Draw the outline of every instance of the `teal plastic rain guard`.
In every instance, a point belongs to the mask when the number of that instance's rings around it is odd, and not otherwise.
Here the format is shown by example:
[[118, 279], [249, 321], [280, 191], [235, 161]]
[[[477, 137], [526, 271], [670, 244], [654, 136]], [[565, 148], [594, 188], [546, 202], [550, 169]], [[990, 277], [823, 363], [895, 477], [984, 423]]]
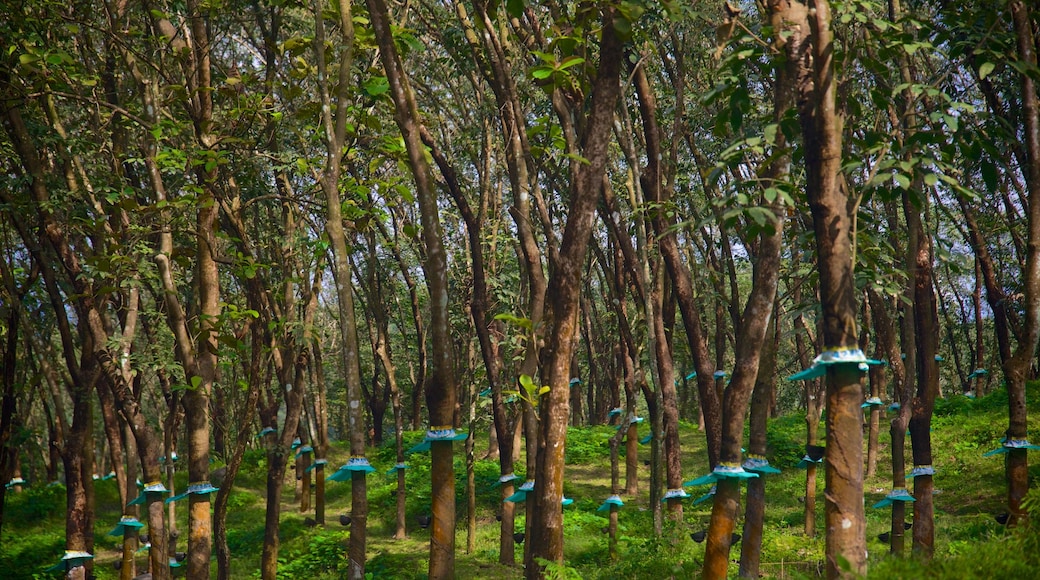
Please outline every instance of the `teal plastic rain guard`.
[[365, 456], [353, 456], [348, 459], [347, 463], [340, 467], [337, 471], [327, 478], [328, 481], [342, 482], [351, 479], [353, 472], [359, 472], [370, 473], [375, 471]]
[[622, 427], [626, 427], [630, 425], [642, 423], [645, 419], [632, 414], [630, 414], [627, 419], [627, 422], [621, 422], [617, 425], [616, 430], [620, 430]]
[[15, 486], [24, 485], [28, 482], [21, 477], [13, 477], [5, 486], [7, 489], [11, 488]]
[[310, 465], [304, 470], [307, 474], [315, 469], [319, 466], [323, 466], [328, 464], [327, 459], [317, 459]]
[[534, 490], [535, 480], [527, 480], [511, 495], [503, 500], [504, 502], [518, 503], [526, 500], [526, 497], [528, 493]]
[[166, 499], [165, 503], [171, 503], [183, 499], [188, 496], [193, 494], [200, 495], [205, 495], [219, 491], [219, 488], [214, 487], [210, 482], [197, 482], [189, 484], [189, 485], [186, 491]]
[[930, 475], [934, 475], [935, 473], [933, 466], [929, 465], [918, 465], [913, 467], [909, 474], [906, 477], [906, 479], [912, 479], [921, 476]]
[[154, 482], [145, 485], [142, 491], [136, 498], [128, 503], [128, 505], [143, 505], [146, 501], [146, 494], [151, 493], [168, 493], [168, 491], [161, 482]]
[[397, 463], [390, 469], [386, 472], [388, 476], [389, 475], [394, 474], [399, 471], [408, 469], [409, 467], [408, 463], [400, 462], [402, 463]]
[[883, 364], [881, 360], [868, 359], [860, 348], [839, 348], [825, 351], [815, 358], [812, 365], [807, 369], [801, 371], [789, 377], [790, 381], [815, 379], [824, 375], [828, 366], [837, 365], [856, 365], [861, 372], [867, 371], [870, 366]]
[[53, 566], [47, 569], [47, 571], [67, 571], [84, 565], [86, 561], [95, 558], [90, 552], [70, 550], [66, 550], [63, 556], [59, 562]]
[[713, 485], [706, 494], [705, 494], [693, 501], [693, 505], [697, 505], [707, 501], [715, 495], [717, 490], [716, 486]]
[[257, 438], [263, 438], [264, 436], [268, 434], [272, 434], [277, 432], [275, 428], [271, 427], [265, 427], [257, 434]]
[[618, 407], [613, 409], [608, 413], [608, 417], [620, 416], [623, 411], [622, 408]]
[[598, 507], [596, 511], [599, 512], [608, 511], [611, 506], [617, 506], [618, 508], [622, 507], [624, 503], [620, 497], [621, 496], [615, 494], [610, 496]]
[[726, 377], [728, 375], [727, 371], [722, 370], [718, 370], [713, 373], [713, 378], [717, 379], [721, 379]]
[[768, 459], [761, 455], [749, 454], [743, 463], [742, 468], [747, 471], [762, 474], [778, 474], [782, 472], [774, 467], [770, 466]]
[[690, 380], [695, 379], [697, 375], [696, 371], [692, 371], [685, 376], [685, 380]]
[[639, 443], [644, 445], [648, 443], [652, 440], [653, 436], [653, 433], [651, 432], [639, 440]]
[[703, 485], [716, 482], [720, 479], [730, 478], [739, 479], [747, 479], [759, 477], [758, 473], [747, 471], [739, 464], [733, 463], [720, 463], [708, 474], [684, 483], [683, 487]]
[[492, 393], [492, 389], [489, 387], [484, 389], [478, 393], [478, 396], [483, 397], [489, 397]]
[[975, 368], [967, 377], [967, 379], [970, 380], [978, 377], [985, 376], [989, 374], [989, 370], [982, 368]]
[[671, 499], [685, 499], [691, 497], [686, 491], [681, 488], [676, 489], [668, 489], [663, 496], [661, 502], [664, 503]]
[[118, 524], [107, 534], [111, 536], [123, 536], [126, 532], [128, 528], [137, 529], [141, 528], [145, 525], [136, 519], [138, 518], [131, 516], [122, 516]]
[[581, 379], [577, 377], [575, 377], [570, 379], [569, 384], [570, 387], [574, 387], [574, 386], [582, 383]]
[[885, 498], [874, 504], [872, 508], [881, 508], [886, 507], [896, 502], [914, 502], [915, 498], [904, 488], [896, 488], [887, 494]]
[[883, 405], [882, 400], [878, 397], [868, 397], [865, 401], [860, 407], [866, 409], [873, 407], [879, 407]]
[[999, 448], [989, 451], [982, 455], [986, 457], [1002, 454], [1005, 454], [1015, 449], [1034, 450], [1040, 450], [1040, 445], [1031, 444], [1026, 440], [1004, 440]]
[[465, 433], [457, 433], [450, 427], [432, 427], [427, 432], [422, 442], [414, 446], [405, 453], [408, 454], [430, 451], [432, 441], [461, 441], [466, 439], [468, 435]]
[[293, 441], [291, 445], [291, 450], [295, 450], [300, 447], [302, 443], [301, 439], [298, 437], [293, 440]]
[[490, 486], [491, 488], [495, 488], [499, 487], [508, 482], [513, 481], [519, 479], [514, 473], [510, 473], [500, 477], [497, 481]]
[[313, 447], [310, 445], [304, 445], [297, 449], [296, 453], [294, 457], [299, 458], [302, 454], [306, 453], [310, 453], [314, 451]]

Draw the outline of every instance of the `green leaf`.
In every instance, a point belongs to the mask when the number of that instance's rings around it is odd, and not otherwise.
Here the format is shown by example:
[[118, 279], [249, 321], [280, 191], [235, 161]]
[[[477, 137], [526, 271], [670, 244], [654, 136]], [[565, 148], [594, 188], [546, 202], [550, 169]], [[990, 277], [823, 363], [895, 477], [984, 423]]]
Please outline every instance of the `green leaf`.
[[190, 378], [191, 388], [193, 389], [197, 389], [201, 386], [202, 382], [202, 377], [198, 376], [193, 376]]
[[894, 173], [893, 177], [899, 186], [903, 189], [910, 189], [911, 181], [909, 177], [901, 173]]
[[363, 89], [368, 96], [372, 97], [376, 97], [389, 91], [389, 85], [387, 77], [383, 76], [378, 76], [368, 79], [363, 85]]
[[984, 62], [979, 67], [978, 74], [980, 79], [985, 79], [994, 69], [996, 65], [992, 62]]
[[554, 72], [554, 68], [550, 66], [545, 65], [541, 65], [531, 69], [531, 76], [539, 80], [543, 80], [551, 76]]

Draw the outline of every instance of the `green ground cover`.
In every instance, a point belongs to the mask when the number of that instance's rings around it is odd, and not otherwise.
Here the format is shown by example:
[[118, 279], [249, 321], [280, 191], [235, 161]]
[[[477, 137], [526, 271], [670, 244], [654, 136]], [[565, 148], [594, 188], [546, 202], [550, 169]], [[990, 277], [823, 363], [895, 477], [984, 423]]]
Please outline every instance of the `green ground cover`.
[[[911, 557], [892, 559], [876, 536], [889, 527], [889, 510], [870, 508], [890, 490], [887, 421], [883, 419], [877, 475], [865, 483], [870, 578], [958, 578], [1035, 577], [1040, 566], [1040, 524], [1032, 523], [1011, 531], [996, 523], [993, 515], [1005, 511], [1002, 456], [984, 458], [983, 453], [996, 447], [1006, 424], [1007, 395], [1000, 391], [976, 400], [956, 395], [937, 404], [933, 433], [936, 475], [936, 557], [929, 563]], [[610, 493], [609, 438], [614, 432], [612, 427], [572, 428], [569, 434], [565, 495], [576, 501], [565, 509], [566, 567], [552, 571], [562, 577], [590, 578], [689, 578], [698, 575], [705, 545], [691, 541], [689, 533], [707, 527], [711, 504], [687, 505], [682, 523], [668, 523], [663, 538], [654, 537], [648, 499], [647, 445], [640, 446], [640, 495], [626, 498], [620, 513], [619, 558], [611, 562], [604, 528], [608, 519], [595, 510]], [[795, 467], [804, 447], [804, 418], [791, 414], [770, 422], [768, 458], [783, 474], [768, 477], [762, 572], [765, 577], [814, 577], [823, 568], [823, 477], [818, 478], [818, 538], [803, 535], [804, 472]], [[377, 472], [369, 476], [370, 519], [367, 569], [373, 578], [425, 578], [429, 533], [414, 522], [429, 506], [429, 456], [420, 453], [409, 457], [408, 484], [409, 538], [393, 541], [395, 478], [384, 474], [395, 463], [392, 444], [369, 452]], [[43, 578], [56, 576], [43, 572], [63, 554], [65, 488], [58, 485], [29, 487], [20, 494], [7, 493], [0, 562], [4, 578]], [[279, 577], [316, 579], [344, 577], [347, 529], [338, 524], [338, 514], [349, 513], [350, 495], [347, 484], [327, 483], [327, 527], [308, 527], [293, 500], [292, 486], [284, 491]], [[457, 457], [459, 522], [456, 569], [458, 578], [520, 578], [520, 570], [497, 565], [498, 490], [491, 487], [499, 475], [496, 462], [479, 459], [475, 465], [478, 525], [474, 552], [466, 553], [464, 461], [461, 451]], [[256, 578], [263, 540], [265, 459], [262, 450], [248, 451], [232, 497], [228, 524], [234, 578]], [[115, 578], [118, 538], [106, 535], [119, 518], [119, 502], [114, 480], [96, 482], [96, 577], [102, 579]], [[685, 475], [688, 480], [707, 472], [703, 435], [691, 424], [681, 425]], [[1030, 385], [1032, 428], [1040, 422], [1040, 383]], [[1028, 502], [1035, 515], [1033, 522], [1040, 520], [1040, 494], [1035, 483]], [[335, 446], [329, 463], [341, 464], [349, 454], [344, 446]], [[1033, 456], [1030, 470], [1033, 482], [1040, 481], [1040, 458]], [[186, 510], [178, 509], [178, 529], [187, 530]], [[405, 444], [421, 439], [421, 433], [408, 433]], [[516, 529], [525, 529], [521, 509]], [[695, 499], [707, 490], [690, 488]], [[487, 438], [478, 438], [478, 455]], [[649, 427], [640, 425], [641, 437]]]

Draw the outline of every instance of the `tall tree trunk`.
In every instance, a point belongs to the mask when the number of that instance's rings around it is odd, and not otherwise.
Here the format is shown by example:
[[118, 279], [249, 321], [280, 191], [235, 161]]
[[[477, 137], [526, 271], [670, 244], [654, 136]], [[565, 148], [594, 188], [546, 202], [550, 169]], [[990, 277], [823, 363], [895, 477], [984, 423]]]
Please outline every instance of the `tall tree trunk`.
[[432, 531], [431, 535], [429, 575], [434, 579], [454, 577], [455, 499], [455, 485], [452, 438], [436, 438], [440, 433], [452, 433], [457, 394], [448, 308], [447, 258], [443, 244], [444, 235], [439, 221], [436, 190], [422, 141], [419, 111], [392, 36], [387, 7], [383, 0], [368, 0], [369, 13], [395, 108], [395, 119], [403, 138], [419, 201], [425, 256], [423, 266], [430, 297], [433, 350], [432, 376], [426, 390], [426, 400], [430, 415], [431, 455]]
[[[772, 395], [775, 388], [776, 358], [780, 335], [776, 319], [778, 312], [774, 312], [769, 323], [768, 338], [764, 344], [754, 390], [751, 401], [748, 452], [748, 459], [764, 459], [767, 451], [767, 426]], [[759, 477], [748, 480], [739, 572], [741, 577], [754, 578], [759, 577], [765, 509], [765, 474], [759, 471]]]
[[525, 561], [527, 578], [541, 578], [543, 571], [538, 558], [559, 563], [563, 562], [563, 540], [562, 511], [565, 439], [569, 409], [568, 382], [574, 335], [577, 331], [581, 277], [607, 161], [614, 111], [620, 91], [621, 40], [614, 27], [614, 18], [621, 16], [607, 6], [603, 13], [598, 70], [591, 94], [591, 110], [587, 118], [581, 154], [585, 161], [576, 167], [577, 182], [572, 184], [572, 197], [566, 225], [547, 293], [552, 305], [551, 331], [545, 354], [549, 391], [542, 400], [535, 491], [527, 497], [535, 501], [532, 520], [528, 521], [529, 544]]
[[[1028, 192], [1028, 251], [1025, 270], [1022, 275], [1024, 291], [1024, 321], [1022, 337], [1013, 355], [1003, 362], [1009, 400], [1009, 424], [1006, 436], [1008, 442], [1026, 440], [1028, 427], [1025, 383], [1035, 358], [1040, 331], [1040, 108], [1034, 76], [1023, 73], [1020, 77], [1027, 164], [1024, 168]], [[1027, 515], [1021, 503], [1029, 489], [1029, 480], [1027, 450], [1021, 447], [1013, 448], [1009, 446], [1005, 465], [1008, 490], [1009, 525], [1015, 525]], [[1013, 0], [1010, 5], [1017, 41], [1018, 59], [1023, 65], [1035, 70], [1037, 65], [1036, 44], [1033, 35], [1033, 23], [1028, 2]]]
[[[836, 109], [835, 96], [837, 85], [833, 60], [835, 51], [829, 2], [825, 0], [809, 0], [809, 22], [812, 33], [812, 72], [800, 85], [800, 114], [804, 139], [807, 177], [807, 194], [815, 228], [823, 319], [823, 344], [825, 353], [857, 348], [856, 329], [857, 310], [854, 289], [850, 219], [847, 192], [843, 191], [841, 177], [842, 123]], [[825, 461], [827, 488], [825, 513], [827, 525], [826, 551], [826, 572], [828, 578], [857, 576], [866, 573], [866, 551], [863, 494], [862, 374], [856, 363], [830, 365], [827, 371], [827, 440]]]

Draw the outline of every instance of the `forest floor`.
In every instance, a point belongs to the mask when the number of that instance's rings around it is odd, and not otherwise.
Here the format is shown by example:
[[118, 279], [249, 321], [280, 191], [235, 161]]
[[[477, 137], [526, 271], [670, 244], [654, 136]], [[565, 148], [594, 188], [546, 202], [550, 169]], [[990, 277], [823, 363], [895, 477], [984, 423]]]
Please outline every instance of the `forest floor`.
[[[935, 468], [936, 557], [929, 563], [913, 557], [894, 559], [877, 536], [889, 528], [890, 510], [871, 508], [891, 490], [888, 418], [883, 412], [876, 474], [866, 481], [865, 496], [870, 577], [919, 578], [1034, 577], [1040, 561], [1040, 496], [1035, 503], [1033, 524], [1007, 531], [993, 516], [1006, 510], [1002, 456], [982, 457], [985, 452], [998, 447], [1006, 425], [1007, 396], [1001, 390], [976, 400], [956, 395], [938, 402], [932, 430]], [[610, 463], [607, 439], [615, 432], [612, 426], [571, 429], [568, 436], [568, 455], [564, 491], [575, 503], [564, 508], [566, 565], [558, 576], [581, 578], [688, 578], [698, 576], [705, 546], [691, 541], [689, 533], [707, 528], [712, 502], [685, 502], [683, 521], [666, 524], [664, 536], [654, 536], [648, 496], [648, 445], [639, 446], [640, 494], [623, 497], [625, 505], [619, 512], [618, 558], [610, 559], [605, 514], [596, 510], [610, 493]], [[824, 547], [823, 492], [824, 480], [821, 468], [817, 488], [817, 537], [804, 534], [805, 471], [795, 467], [804, 450], [804, 416], [789, 415], [770, 421], [768, 459], [784, 473], [768, 476], [761, 574], [769, 578], [812, 577], [821, 573]], [[408, 538], [393, 540], [396, 478], [385, 473], [395, 464], [392, 439], [386, 446], [370, 449], [369, 457], [377, 471], [369, 476], [368, 571], [373, 578], [426, 578], [430, 531], [419, 527], [416, 516], [427, 513], [429, 502], [429, 454], [408, 456]], [[0, 576], [11, 579], [50, 577], [43, 570], [60, 560], [64, 543], [64, 487], [37, 485], [7, 495], [0, 546]], [[314, 512], [300, 513], [291, 477], [287, 474], [281, 521], [280, 578], [345, 578], [345, 548], [350, 534], [337, 518], [350, 512], [350, 485], [327, 481], [326, 527], [305, 525]], [[475, 463], [477, 518], [473, 551], [467, 552], [464, 445], [457, 444], [458, 533], [456, 539], [456, 573], [458, 578], [521, 578], [521, 570], [497, 564], [499, 491], [491, 486], [498, 478], [497, 462], [478, 459]], [[263, 539], [265, 458], [262, 450], [249, 450], [230, 499], [228, 526], [234, 578], [257, 578]], [[96, 481], [95, 574], [98, 579], [114, 578], [119, 538], [107, 534], [119, 519], [120, 507], [114, 479]], [[707, 473], [704, 436], [694, 425], [681, 425], [684, 479], [689, 480]], [[1030, 384], [1030, 435], [1040, 441], [1040, 384]], [[1033, 486], [1031, 497], [1039, 496], [1040, 459], [1033, 453], [1030, 470]], [[346, 461], [347, 449], [336, 444], [329, 456], [331, 466]], [[177, 527], [186, 531], [186, 509], [177, 506]], [[704, 487], [687, 489], [694, 500], [708, 491]], [[486, 435], [476, 440], [478, 458], [487, 444]], [[518, 505], [517, 531], [524, 529], [522, 504]], [[423, 434], [410, 431], [405, 444], [417, 442]], [[524, 547], [517, 545], [516, 560], [522, 563]], [[180, 490], [186, 485], [182, 472], [176, 481]], [[648, 424], [639, 427], [641, 437], [649, 432]], [[137, 562], [142, 567], [147, 559], [142, 551]], [[182, 533], [179, 549], [186, 549]]]

